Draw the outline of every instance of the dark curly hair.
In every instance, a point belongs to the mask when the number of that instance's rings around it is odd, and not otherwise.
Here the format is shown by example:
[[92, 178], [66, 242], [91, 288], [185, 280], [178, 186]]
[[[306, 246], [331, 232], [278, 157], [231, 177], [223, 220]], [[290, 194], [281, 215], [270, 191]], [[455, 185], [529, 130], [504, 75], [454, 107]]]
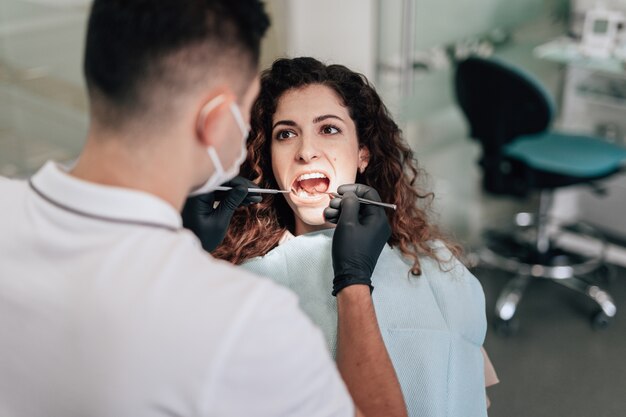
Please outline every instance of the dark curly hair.
[[[234, 67], [249, 81], [256, 76], [261, 41], [270, 23], [261, 0], [93, 0], [87, 26], [83, 69], [95, 118], [104, 126], [113, 127], [141, 112], [163, 110], [172, 94], [178, 95], [189, 89], [194, 89], [207, 75], [214, 76], [225, 66]], [[156, 89], [162, 89], [168, 96], [168, 100], [157, 100], [157, 106], [144, 97]], [[161, 113], [171, 116], [167, 108]]]
[[[432, 244], [433, 239], [443, 241], [454, 256], [460, 255], [460, 247], [445, 237], [439, 228], [429, 222], [427, 214], [434, 194], [419, 191], [415, 185], [420, 174], [412, 152], [379, 96], [363, 75], [356, 73], [341, 65], [326, 65], [313, 58], [303, 57], [292, 59], [278, 59], [271, 68], [262, 72], [260, 93], [252, 108], [251, 133], [247, 143], [248, 157], [241, 169], [241, 175], [252, 180], [264, 188], [277, 188], [271, 165], [271, 148], [272, 120], [279, 101], [285, 92], [314, 84], [324, 85], [336, 92], [348, 109], [350, 115], [356, 126], [359, 144], [368, 148], [370, 155], [369, 164], [363, 173], [357, 173], [356, 182], [371, 186], [378, 191], [383, 201], [396, 203], [397, 211], [387, 211], [392, 232], [388, 243], [393, 247], [398, 247], [404, 255], [413, 260], [411, 272], [415, 275], [421, 275], [420, 254], [439, 260]], [[294, 231], [294, 215], [283, 196], [265, 196], [261, 203], [239, 209], [235, 214], [224, 242], [213, 252], [213, 256], [239, 264], [248, 259], [265, 254], [275, 247], [286, 230]]]

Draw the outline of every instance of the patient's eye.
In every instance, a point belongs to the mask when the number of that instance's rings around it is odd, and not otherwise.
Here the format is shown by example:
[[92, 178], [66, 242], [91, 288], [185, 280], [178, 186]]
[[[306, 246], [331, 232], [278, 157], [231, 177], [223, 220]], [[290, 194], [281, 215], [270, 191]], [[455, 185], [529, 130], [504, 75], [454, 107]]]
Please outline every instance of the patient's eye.
[[321, 129], [321, 133], [325, 135], [333, 135], [339, 133], [341, 133], [341, 130], [335, 126], [331, 125], [323, 125]]
[[275, 139], [280, 141], [281, 140], [285, 140], [291, 138], [295, 136], [295, 134], [293, 131], [289, 130], [279, 130], [275, 135]]

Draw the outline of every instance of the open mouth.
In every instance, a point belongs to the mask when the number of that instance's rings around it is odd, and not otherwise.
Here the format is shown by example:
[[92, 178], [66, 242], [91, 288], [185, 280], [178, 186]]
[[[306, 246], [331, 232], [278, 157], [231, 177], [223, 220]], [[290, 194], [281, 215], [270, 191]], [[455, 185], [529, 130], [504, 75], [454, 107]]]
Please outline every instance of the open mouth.
[[292, 192], [302, 199], [310, 199], [319, 197], [321, 195], [325, 195], [329, 188], [330, 180], [326, 175], [320, 172], [312, 172], [310, 173], [306, 173], [299, 176], [295, 179], [292, 185]]

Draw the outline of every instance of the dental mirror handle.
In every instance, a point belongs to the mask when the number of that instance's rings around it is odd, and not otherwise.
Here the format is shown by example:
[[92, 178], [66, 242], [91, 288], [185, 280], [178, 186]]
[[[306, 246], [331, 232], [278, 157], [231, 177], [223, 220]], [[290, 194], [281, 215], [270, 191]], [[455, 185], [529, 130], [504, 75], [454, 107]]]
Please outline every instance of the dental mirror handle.
[[[271, 189], [255, 188], [248, 188], [248, 192], [250, 193], [269, 194], [289, 193], [292, 191], [284, 190]], [[228, 186], [219, 186], [214, 189], [217, 191], [228, 191], [232, 189], [232, 187]]]
[[[386, 203], [376, 201], [358, 197], [358, 201], [365, 204], [374, 205], [392, 209], [394, 210], [398, 209], [396, 204]], [[332, 193], [327, 193], [337, 198], [343, 197], [339, 194], [330, 192]]]

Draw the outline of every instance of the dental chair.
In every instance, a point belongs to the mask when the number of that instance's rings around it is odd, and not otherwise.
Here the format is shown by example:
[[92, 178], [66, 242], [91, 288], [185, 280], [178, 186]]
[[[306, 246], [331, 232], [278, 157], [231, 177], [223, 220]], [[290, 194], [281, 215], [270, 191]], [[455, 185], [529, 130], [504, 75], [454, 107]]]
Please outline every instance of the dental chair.
[[[518, 323], [514, 316], [527, 286], [538, 279], [550, 280], [583, 294], [591, 299], [597, 307], [591, 318], [594, 328], [604, 328], [616, 314], [616, 307], [610, 294], [599, 286], [597, 276], [607, 272], [604, 262], [605, 243], [603, 237], [593, 228], [581, 223], [574, 225], [562, 224], [548, 216], [554, 190], [572, 185], [591, 184], [621, 171], [626, 161], [626, 149], [607, 143], [600, 138], [554, 132], [549, 129], [554, 115], [554, 107], [551, 97], [537, 81], [519, 69], [499, 60], [471, 57], [457, 63], [454, 83], [457, 101], [469, 124], [470, 136], [482, 144], [482, 154], [479, 163], [482, 169], [482, 187], [490, 194], [520, 197], [529, 197], [534, 193], [539, 193], [539, 210], [535, 213], [518, 213], [508, 227], [484, 231], [485, 242], [478, 252], [480, 263], [509, 272], [514, 276], [504, 287], [496, 302], [494, 327], [499, 334], [509, 335], [517, 330]], [[586, 252], [569, 250], [563, 237], [569, 234], [588, 238], [598, 245]]]

